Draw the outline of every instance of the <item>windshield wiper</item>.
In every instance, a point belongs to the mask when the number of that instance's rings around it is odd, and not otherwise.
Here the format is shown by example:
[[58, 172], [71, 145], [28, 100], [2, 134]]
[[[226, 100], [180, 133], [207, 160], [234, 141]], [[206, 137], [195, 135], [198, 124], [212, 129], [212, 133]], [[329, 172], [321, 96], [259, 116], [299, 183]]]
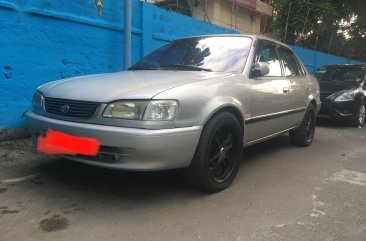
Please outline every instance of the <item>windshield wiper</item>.
[[159, 70], [159, 64], [155, 62], [144, 59], [142, 59], [137, 63], [129, 68], [127, 69], [130, 70]]
[[138, 66], [133, 66], [127, 69], [130, 70], [159, 70], [159, 68], [153, 67], [142, 66], [136, 65]]
[[203, 68], [195, 66], [186, 65], [182, 64], [161, 64], [160, 67], [172, 69], [176, 68], [181, 70], [185, 70], [200, 71], [204, 71], [209, 72], [213, 71], [211, 69]]

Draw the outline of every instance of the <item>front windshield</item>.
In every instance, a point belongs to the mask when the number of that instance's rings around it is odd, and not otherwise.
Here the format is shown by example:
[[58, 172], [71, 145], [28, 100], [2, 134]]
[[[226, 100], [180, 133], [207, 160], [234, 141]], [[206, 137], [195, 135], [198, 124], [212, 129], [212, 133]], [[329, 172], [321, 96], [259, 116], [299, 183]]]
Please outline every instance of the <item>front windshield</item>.
[[223, 36], [221, 37], [201, 37], [181, 39], [167, 44], [156, 50], [131, 67], [130, 70], [152, 69], [169, 70], [206, 71], [223, 72], [239, 72], [243, 70], [252, 43], [252, 39], [248, 37], [241, 37]]
[[343, 81], [352, 82], [360, 82], [363, 78], [365, 74], [363, 69], [359, 67], [324, 67], [319, 69], [314, 72], [314, 76], [320, 81], [330, 81], [345, 82]]

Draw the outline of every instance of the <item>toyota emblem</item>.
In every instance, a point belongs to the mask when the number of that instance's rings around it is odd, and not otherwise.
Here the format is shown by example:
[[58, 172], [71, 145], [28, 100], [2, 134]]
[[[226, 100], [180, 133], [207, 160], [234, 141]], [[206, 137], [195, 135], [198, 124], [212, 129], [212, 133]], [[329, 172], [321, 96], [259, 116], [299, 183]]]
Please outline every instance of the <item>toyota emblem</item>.
[[61, 109], [60, 109], [63, 114], [66, 114], [69, 110], [70, 109], [69, 105], [65, 104], [64, 103], [61, 107]]

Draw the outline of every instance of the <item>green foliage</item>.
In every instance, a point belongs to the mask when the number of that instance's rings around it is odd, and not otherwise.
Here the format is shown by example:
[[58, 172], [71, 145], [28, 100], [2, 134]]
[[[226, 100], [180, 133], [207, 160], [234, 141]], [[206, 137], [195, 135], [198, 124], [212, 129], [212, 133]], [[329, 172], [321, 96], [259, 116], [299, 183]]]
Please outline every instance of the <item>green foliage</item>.
[[[274, 16], [270, 28], [271, 34], [276, 36], [281, 40], [287, 43], [334, 54], [363, 61], [366, 61], [366, 13], [365, 15], [366, 4], [366, 0], [324, 0], [320, 1], [316, 0], [272, 0], [272, 5], [274, 9]], [[287, 32], [285, 31], [286, 27], [287, 22]]]

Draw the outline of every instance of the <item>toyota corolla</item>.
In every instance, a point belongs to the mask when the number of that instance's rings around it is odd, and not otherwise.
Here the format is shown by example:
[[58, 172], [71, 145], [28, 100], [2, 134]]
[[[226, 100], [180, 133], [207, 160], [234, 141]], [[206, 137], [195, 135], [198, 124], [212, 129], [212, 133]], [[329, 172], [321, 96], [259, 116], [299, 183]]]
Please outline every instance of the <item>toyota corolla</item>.
[[[128, 70], [123, 72], [102, 74], [59, 80], [40, 86], [34, 94], [32, 110], [26, 113], [26, 120], [34, 137], [35, 142], [42, 140], [44, 146], [43, 138], [51, 131], [55, 131], [71, 138], [62, 148], [54, 147], [54, 151], [66, 158], [88, 164], [115, 169], [148, 171], [185, 168], [188, 180], [199, 187], [211, 191], [219, 191], [228, 187], [233, 181], [242, 158], [243, 147], [251, 145], [288, 132], [292, 143], [301, 146], [309, 146], [313, 140], [315, 128], [316, 114], [320, 107], [319, 88], [317, 80], [307, 72], [304, 66], [291, 49], [279, 42], [259, 36], [229, 35], [216, 35], [185, 38], [174, 41], [163, 46], [139, 61]], [[72, 149], [79, 145], [77, 137], [96, 141], [91, 144], [99, 146], [95, 154], [63, 151], [67, 147]]]

